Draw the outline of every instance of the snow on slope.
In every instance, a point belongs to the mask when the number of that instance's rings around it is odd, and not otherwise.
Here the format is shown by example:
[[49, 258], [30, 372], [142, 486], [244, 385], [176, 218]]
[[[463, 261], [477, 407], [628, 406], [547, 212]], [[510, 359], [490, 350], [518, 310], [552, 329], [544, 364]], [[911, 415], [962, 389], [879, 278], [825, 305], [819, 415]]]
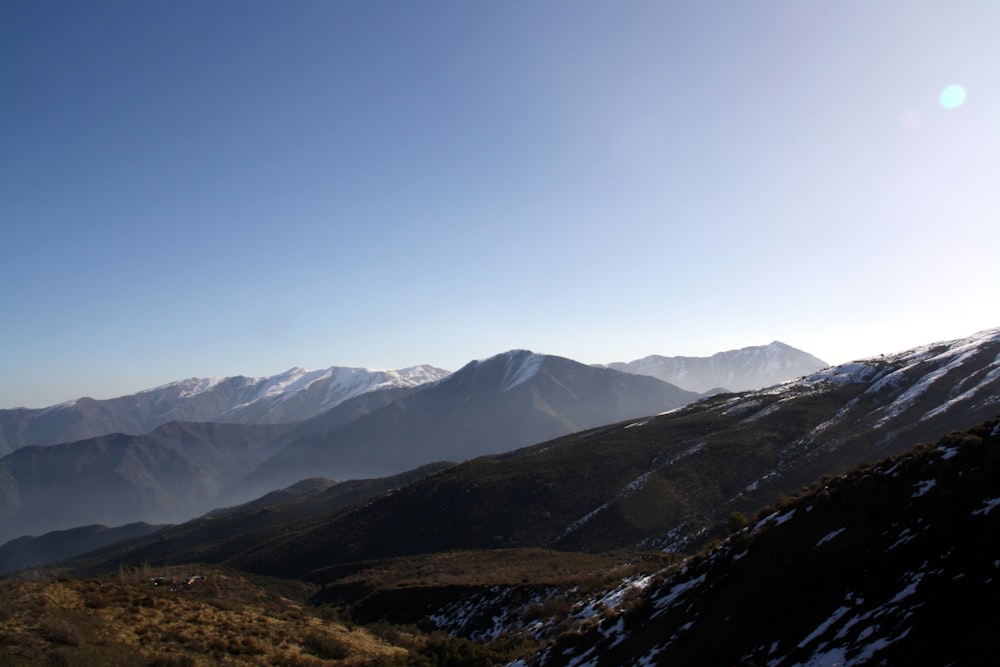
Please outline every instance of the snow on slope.
[[80, 440], [116, 432], [135, 435], [147, 433], [170, 421], [264, 424], [289, 423], [312, 418], [362, 394], [382, 389], [414, 387], [449, 376], [448, 371], [424, 365], [396, 370], [374, 370], [363, 368], [334, 367], [313, 371], [295, 368], [273, 376], [257, 377], [236, 376], [228, 377], [190, 378], [169, 383], [132, 394], [104, 400], [83, 398], [38, 410], [0, 411], [6, 419], [0, 439], [0, 453], [28, 445], [49, 445]]
[[544, 357], [538, 354], [520, 351], [507, 353], [507, 363], [501, 391], [507, 391], [529, 380], [537, 374], [541, 367]]
[[[178, 398], [187, 399], [211, 392], [224, 383], [239, 380], [243, 386], [236, 401], [218, 413], [216, 421], [230, 420], [247, 423], [293, 421], [317, 415], [361, 394], [385, 388], [413, 387], [448, 376], [449, 372], [425, 365], [395, 370], [378, 370], [350, 367], [334, 367], [312, 371], [296, 367], [275, 376], [226, 378], [195, 378], [165, 385], [151, 391], [166, 391], [178, 385], [183, 388]], [[282, 405], [297, 401], [295, 411], [281, 415]]]

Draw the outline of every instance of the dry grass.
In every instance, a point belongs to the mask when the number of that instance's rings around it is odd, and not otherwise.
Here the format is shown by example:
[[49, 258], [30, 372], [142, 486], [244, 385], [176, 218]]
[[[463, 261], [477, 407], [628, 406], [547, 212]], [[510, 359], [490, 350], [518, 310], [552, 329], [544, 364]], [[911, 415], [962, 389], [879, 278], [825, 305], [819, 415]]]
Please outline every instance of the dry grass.
[[552, 585], [593, 588], [617, 581], [638, 572], [654, 572], [681, 559], [677, 556], [660, 553], [617, 552], [590, 554], [527, 548], [521, 549], [470, 550], [382, 560], [366, 564], [331, 568], [314, 573], [315, 580], [342, 584], [362, 583], [372, 590], [432, 586]]
[[[5, 610], [0, 633], [0, 665], [156, 665], [182, 667], [201, 665], [352, 665], [403, 658], [408, 652], [359, 628], [350, 628], [302, 602], [284, 597], [244, 577], [213, 570], [187, 568], [183, 571], [164, 569], [81, 580], [65, 578], [0, 582], [0, 608]], [[194, 571], [204, 577], [185, 584], [183, 580]], [[153, 577], [164, 577], [159, 585], [154, 585]]]

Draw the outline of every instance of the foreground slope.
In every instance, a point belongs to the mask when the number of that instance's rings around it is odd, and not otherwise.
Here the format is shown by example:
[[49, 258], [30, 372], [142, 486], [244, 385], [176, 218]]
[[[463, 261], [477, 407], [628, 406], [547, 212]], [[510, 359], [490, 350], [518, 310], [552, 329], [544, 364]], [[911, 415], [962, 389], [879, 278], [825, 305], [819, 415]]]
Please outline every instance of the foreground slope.
[[82, 580], [33, 578], [4, 582], [0, 590], [0, 664], [33, 667], [41, 665], [116, 666], [288, 665], [292, 666], [402, 664], [412, 649], [396, 646], [361, 627], [348, 625], [304, 602], [310, 588], [288, 582], [270, 582], [216, 569], [195, 567], [191, 568], [123, 570], [111, 576]]
[[1000, 650], [991, 633], [1000, 618], [1000, 456], [1000, 418], [963, 432], [957, 432], [904, 456], [892, 458], [825, 480], [769, 512], [709, 553], [690, 560], [679, 574], [633, 582], [634, 589], [643, 591], [627, 610], [613, 610], [597, 615], [585, 630], [564, 636], [545, 651], [522, 663], [540, 667], [563, 665], [812, 665], [997, 664]]

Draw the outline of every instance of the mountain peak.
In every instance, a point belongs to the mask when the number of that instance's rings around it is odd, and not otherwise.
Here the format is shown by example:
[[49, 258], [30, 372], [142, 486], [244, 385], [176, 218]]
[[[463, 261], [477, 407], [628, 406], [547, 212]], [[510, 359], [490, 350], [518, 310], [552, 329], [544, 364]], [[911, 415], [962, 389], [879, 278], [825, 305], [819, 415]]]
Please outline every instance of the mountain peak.
[[815, 372], [828, 366], [826, 362], [782, 342], [776, 340], [767, 345], [746, 347], [717, 353], [709, 357], [668, 357], [652, 355], [626, 363], [611, 363], [608, 367], [625, 372], [652, 376], [691, 391], [703, 393], [722, 386], [730, 391], [752, 390], [774, 385]]
[[529, 380], [537, 374], [540, 369], [545, 357], [527, 350], [512, 350], [502, 355], [506, 361], [506, 370], [501, 391], [507, 391]]
[[454, 382], [458, 385], [477, 384], [494, 387], [500, 392], [505, 392], [529, 380], [536, 375], [546, 357], [525, 349], [513, 349], [487, 358], [471, 361], [455, 373], [442, 380], [446, 382]]

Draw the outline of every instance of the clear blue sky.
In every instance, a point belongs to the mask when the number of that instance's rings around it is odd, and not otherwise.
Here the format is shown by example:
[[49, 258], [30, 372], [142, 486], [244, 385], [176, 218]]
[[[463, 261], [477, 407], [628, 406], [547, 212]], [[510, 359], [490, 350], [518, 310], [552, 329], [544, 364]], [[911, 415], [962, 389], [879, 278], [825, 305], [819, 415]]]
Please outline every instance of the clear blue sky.
[[[2, 1], [0, 10], [0, 407], [47, 405], [85, 395], [104, 399], [190, 376], [257, 375], [337, 365], [391, 368], [427, 363], [450, 369], [511, 348], [527, 348], [592, 363], [628, 360], [651, 354], [702, 355], [778, 339], [835, 363], [1000, 326], [1000, 1], [840, 2], [332, 1]], [[960, 106], [945, 109], [939, 96], [951, 84], [967, 93]]]

